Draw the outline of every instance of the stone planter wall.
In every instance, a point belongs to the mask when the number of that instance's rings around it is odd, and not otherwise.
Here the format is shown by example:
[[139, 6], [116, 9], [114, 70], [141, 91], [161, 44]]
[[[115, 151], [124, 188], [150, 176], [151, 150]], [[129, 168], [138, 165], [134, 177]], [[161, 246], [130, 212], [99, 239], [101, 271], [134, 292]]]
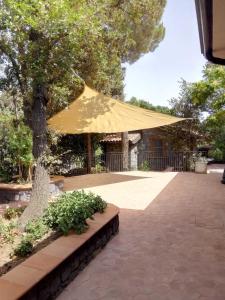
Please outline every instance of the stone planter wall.
[[[29, 201], [30, 199], [31, 194], [32, 186], [31, 184], [10, 184], [0, 183], [0, 203], [7, 203], [13, 201]], [[49, 186], [50, 195], [54, 197], [58, 195], [63, 189], [64, 181], [64, 177], [60, 176], [56, 176], [56, 177], [51, 178]]]
[[95, 214], [94, 220], [87, 220], [90, 226], [87, 232], [81, 235], [76, 235], [72, 233], [67, 236], [62, 236], [29, 258], [9, 272], [0, 278], [0, 299], [9, 300], [21, 299], [26, 300], [40, 300], [55, 299], [58, 294], [69, 284], [101, 250], [107, 243], [118, 231], [119, 225], [118, 208], [113, 205], [109, 205], [104, 214]]
[[199, 162], [201, 161], [197, 162], [199, 161], [195, 162], [195, 173], [204, 174], [208, 173], [207, 172], [207, 163], [205, 162]]

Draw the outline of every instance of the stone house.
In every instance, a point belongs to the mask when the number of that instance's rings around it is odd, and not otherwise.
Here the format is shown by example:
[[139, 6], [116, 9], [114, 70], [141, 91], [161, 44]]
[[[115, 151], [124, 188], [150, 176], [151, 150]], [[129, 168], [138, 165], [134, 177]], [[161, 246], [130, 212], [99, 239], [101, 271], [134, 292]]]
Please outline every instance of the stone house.
[[[129, 144], [129, 167], [131, 170], [135, 170], [139, 169], [141, 165], [145, 162], [149, 165], [150, 169], [157, 170], [162, 170], [171, 167], [174, 169], [181, 169], [174, 165], [181, 164], [181, 156], [183, 153], [178, 153], [174, 151], [172, 145], [168, 139], [167, 140], [166, 131], [161, 128], [154, 128], [152, 129], [148, 129], [142, 130], [138, 132], [132, 132], [128, 134]], [[105, 135], [101, 142], [106, 159], [108, 168], [112, 171], [122, 170], [122, 138], [120, 132], [115, 134], [109, 134]], [[182, 155], [182, 169], [184, 160]]]

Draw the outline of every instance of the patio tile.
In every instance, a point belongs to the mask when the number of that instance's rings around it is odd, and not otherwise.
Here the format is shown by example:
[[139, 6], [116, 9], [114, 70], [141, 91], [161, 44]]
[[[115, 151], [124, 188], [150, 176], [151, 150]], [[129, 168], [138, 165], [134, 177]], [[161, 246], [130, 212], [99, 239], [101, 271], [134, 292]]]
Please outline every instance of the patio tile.
[[[225, 280], [225, 229], [222, 225], [225, 219], [225, 186], [220, 183], [221, 173], [210, 173], [206, 175], [187, 173], [172, 174], [155, 172], [147, 172], [146, 178], [138, 180], [111, 184], [89, 188], [94, 192], [99, 192], [105, 200], [114, 203], [120, 204], [120, 233], [108, 243], [104, 249], [77, 277], [58, 298], [58, 300], [70, 300], [83, 299], [100, 300], [104, 299], [111, 300], [182, 300], [224, 300], [225, 290], [224, 284]], [[129, 172], [125, 174], [138, 176], [138, 172]]]

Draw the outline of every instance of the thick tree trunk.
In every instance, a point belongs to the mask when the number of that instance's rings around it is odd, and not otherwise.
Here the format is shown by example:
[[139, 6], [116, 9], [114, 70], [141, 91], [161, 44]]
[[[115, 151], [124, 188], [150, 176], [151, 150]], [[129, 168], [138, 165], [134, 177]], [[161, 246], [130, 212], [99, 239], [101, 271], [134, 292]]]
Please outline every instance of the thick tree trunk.
[[128, 171], [129, 167], [129, 163], [128, 158], [129, 160], [129, 145], [128, 132], [123, 132], [122, 135], [122, 144], [123, 160], [123, 169], [124, 171]]
[[46, 123], [46, 103], [45, 95], [44, 86], [39, 84], [40, 85], [34, 85], [33, 90], [32, 120], [33, 140], [33, 154], [35, 161], [36, 165], [31, 197], [30, 203], [24, 212], [20, 219], [21, 226], [24, 227], [27, 222], [28, 221], [42, 215], [44, 210], [48, 206], [49, 190], [49, 177], [47, 169], [45, 165], [45, 153], [47, 148]]
[[91, 134], [88, 133], [87, 136], [87, 173], [90, 174], [91, 172], [92, 155], [92, 151], [91, 138]]

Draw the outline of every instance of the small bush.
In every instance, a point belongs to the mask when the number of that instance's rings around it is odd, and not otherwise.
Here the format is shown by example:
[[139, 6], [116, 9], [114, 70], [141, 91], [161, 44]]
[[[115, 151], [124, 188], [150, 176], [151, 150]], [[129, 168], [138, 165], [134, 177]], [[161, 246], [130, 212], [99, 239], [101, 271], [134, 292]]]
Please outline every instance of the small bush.
[[222, 161], [223, 159], [223, 152], [218, 148], [217, 148], [214, 150], [209, 151], [209, 156], [213, 158], [214, 160], [218, 161]]
[[16, 248], [14, 250], [14, 254], [17, 256], [21, 257], [25, 257], [32, 253], [33, 249], [33, 245], [31, 241], [27, 238], [23, 238]]
[[49, 230], [49, 229], [46, 224], [45, 225], [42, 218], [39, 218], [34, 220], [28, 222], [28, 223], [25, 228], [25, 232], [26, 232], [28, 236], [31, 241], [35, 241], [43, 237]]
[[139, 168], [140, 171], [150, 171], [150, 162], [146, 160], [144, 161], [143, 161]]
[[85, 231], [88, 226], [85, 219], [92, 217], [94, 213], [98, 212], [103, 213], [107, 205], [105, 201], [103, 201], [101, 197], [97, 196], [92, 193], [86, 193], [83, 191], [74, 191], [76, 192], [62, 194], [55, 203], [51, 204], [45, 213], [44, 217], [44, 221], [46, 225], [53, 229], [58, 230], [66, 234], [72, 229], [79, 234]]
[[0, 220], [0, 238], [3, 242], [8, 243], [13, 243], [15, 235], [16, 224], [14, 222], [10, 222], [7, 224], [4, 223], [3, 220]]
[[4, 213], [4, 217], [9, 220], [13, 218], [20, 217], [25, 209], [25, 206], [21, 207], [15, 207], [17, 208], [10, 207], [6, 209]]

